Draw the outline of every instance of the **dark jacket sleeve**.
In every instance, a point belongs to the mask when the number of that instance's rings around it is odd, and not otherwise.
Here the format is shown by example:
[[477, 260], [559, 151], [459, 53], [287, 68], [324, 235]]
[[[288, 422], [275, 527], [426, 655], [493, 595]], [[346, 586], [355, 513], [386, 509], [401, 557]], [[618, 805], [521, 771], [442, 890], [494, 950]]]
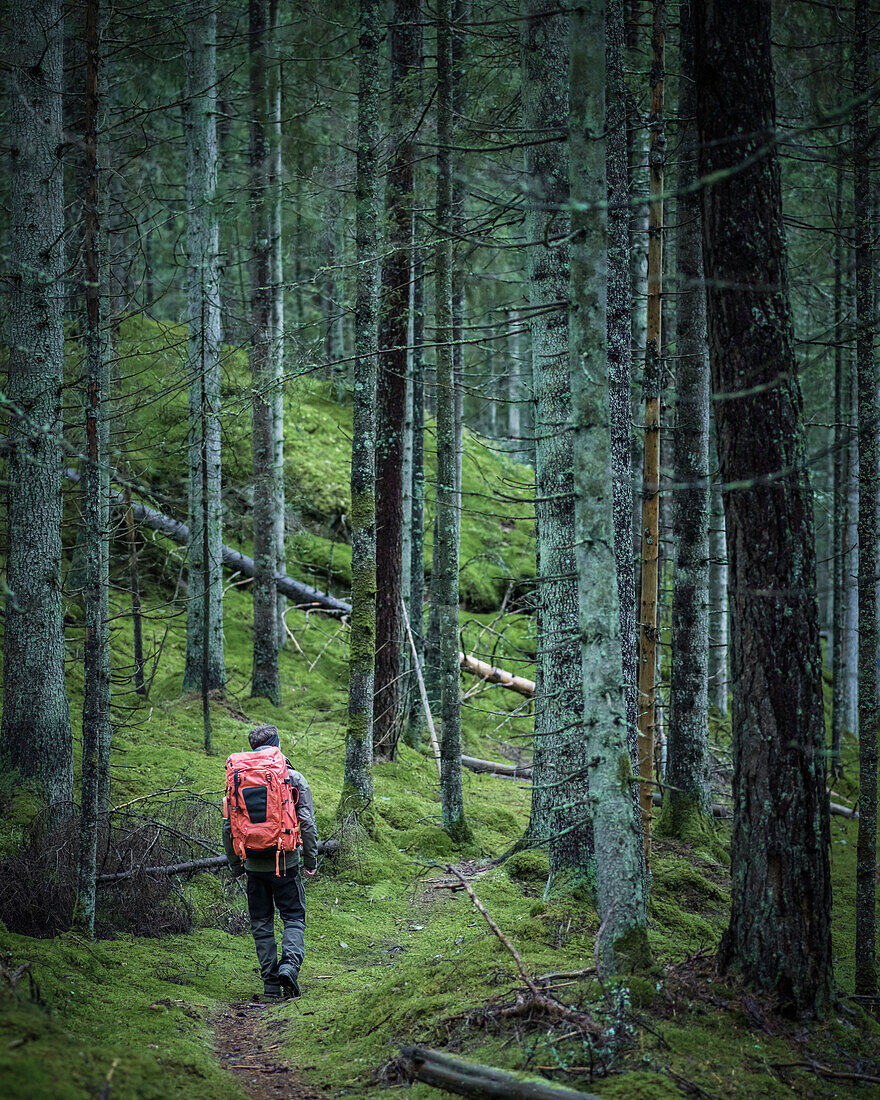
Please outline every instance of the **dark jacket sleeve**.
[[290, 779], [297, 793], [296, 811], [300, 826], [300, 834], [302, 845], [302, 860], [304, 868], [308, 870], [315, 870], [317, 866], [317, 835], [312, 795], [308, 784], [304, 777], [297, 771], [290, 769]]
[[229, 821], [224, 816], [222, 830], [222, 839], [229, 866], [234, 874], [238, 874], [243, 868], [243, 862], [237, 854], [234, 849]]

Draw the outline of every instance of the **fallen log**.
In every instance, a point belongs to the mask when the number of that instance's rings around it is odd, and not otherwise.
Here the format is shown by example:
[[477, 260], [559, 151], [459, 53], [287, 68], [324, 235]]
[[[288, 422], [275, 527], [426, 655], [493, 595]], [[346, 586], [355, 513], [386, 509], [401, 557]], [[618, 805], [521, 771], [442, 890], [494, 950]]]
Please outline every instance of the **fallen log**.
[[472, 771], [479, 773], [487, 773], [506, 777], [530, 780], [532, 775], [532, 764], [520, 765], [491, 761], [462, 755], [461, 760], [462, 765]]
[[570, 1089], [539, 1080], [522, 1080], [511, 1073], [483, 1065], [467, 1062], [424, 1047], [406, 1046], [401, 1049], [401, 1067], [410, 1080], [418, 1080], [433, 1087], [480, 1100], [491, 1098], [518, 1100], [601, 1100], [596, 1095]]
[[534, 681], [514, 675], [506, 671], [479, 660], [472, 656], [460, 652], [459, 656], [461, 668], [484, 680], [510, 689], [528, 698], [534, 698], [536, 686]]
[[[347, 618], [351, 613], [351, 603], [322, 592], [285, 574], [276, 573], [275, 582], [278, 591], [292, 600], [302, 610], [314, 610]], [[461, 669], [491, 682], [510, 689], [530, 698], [534, 697], [535, 683], [490, 665], [464, 653], [459, 653]], [[189, 541], [188, 525], [132, 499], [130, 505], [133, 516], [144, 526], [160, 533], [183, 545]], [[221, 547], [223, 565], [249, 578], [254, 576], [254, 560], [226, 544]], [[128, 507], [122, 493], [110, 488], [111, 500], [119, 506]], [[66, 473], [69, 480], [78, 483], [81, 477], [75, 469], [67, 468]]]
[[[225, 854], [185, 862], [167, 865], [156, 865], [136, 868], [124, 872], [98, 875], [96, 881], [99, 886], [130, 879], [140, 874], [159, 874], [168, 875], [220, 868], [227, 865], [227, 858]], [[340, 841], [333, 839], [318, 842], [318, 854], [326, 854], [338, 850]]]

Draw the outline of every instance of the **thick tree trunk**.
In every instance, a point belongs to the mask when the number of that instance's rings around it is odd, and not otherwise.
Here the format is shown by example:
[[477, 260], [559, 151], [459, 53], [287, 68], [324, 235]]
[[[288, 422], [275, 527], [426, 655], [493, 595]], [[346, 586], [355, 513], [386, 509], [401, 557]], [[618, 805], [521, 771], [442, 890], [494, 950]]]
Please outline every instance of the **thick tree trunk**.
[[437, 0], [437, 110], [438, 154], [435, 265], [435, 330], [437, 390], [437, 458], [436, 525], [432, 587], [437, 606], [442, 731], [441, 750], [441, 804], [443, 828], [459, 843], [468, 842], [471, 834], [465, 818], [461, 774], [461, 720], [459, 663], [458, 659], [459, 611], [458, 577], [460, 496], [455, 489], [456, 475], [453, 348], [452, 343], [452, 208], [452, 58], [450, 9], [452, 0]]
[[705, 290], [702, 276], [701, 201], [694, 185], [698, 177], [695, 114], [693, 37], [691, 0], [680, 0], [680, 56], [679, 157], [676, 255], [678, 276], [676, 317], [674, 489], [672, 503], [672, 536], [675, 560], [672, 620], [671, 718], [669, 725], [663, 829], [683, 838], [700, 834], [711, 821], [712, 802], [708, 732], [709, 575], [709, 534], [710, 512], [709, 469], [710, 384], [706, 341]]
[[382, 272], [382, 311], [379, 330], [380, 353], [377, 416], [376, 471], [377, 574], [378, 578], [375, 680], [374, 753], [380, 759], [392, 758], [400, 730], [400, 685], [402, 642], [402, 584], [403, 470], [413, 217], [414, 149], [412, 137], [415, 98], [418, 86], [415, 69], [419, 59], [420, 0], [395, 0], [391, 40], [392, 73], [391, 132], [395, 151], [386, 183], [387, 253]]
[[606, 139], [609, 129], [606, 102], [604, 43], [612, 70], [618, 65], [622, 36], [622, 2], [609, 0], [604, 13], [600, 4], [577, 9], [571, 14], [569, 131], [571, 196], [571, 367], [573, 395], [578, 602], [584, 701], [583, 721], [584, 759], [589, 762], [590, 799], [596, 858], [596, 895], [601, 927], [600, 948], [607, 968], [624, 972], [648, 960], [643, 842], [626, 716], [626, 697], [620, 681], [620, 620], [612, 468], [612, 418], [606, 360], [607, 321], [603, 277], [606, 267], [608, 220], [603, 202], [607, 192]]
[[[220, 388], [221, 324], [219, 290], [219, 227], [216, 203], [218, 152], [216, 128], [216, 11], [206, 0], [189, 0], [187, 35], [187, 99], [185, 117], [187, 168], [188, 336], [189, 411], [188, 448], [189, 460], [189, 599], [187, 603], [187, 643], [183, 690], [202, 688], [203, 674], [207, 673], [207, 690], [221, 688], [225, 683], [222, 607], [222, 534]], [[207, 515], [207, 563], [204, 557], [205, 540], [203, 526]], [[203, 452], [207, 455], [207, 470], [202, 470]], [[207, 499], [203, 501], [203, 486], [207, 482]], [[209, 650], [203, 652], [206, 636]], [[207, 630], [204, 621], [207, 608]]]
[[[866, 100], [862, 98], [854, 104], [852, 129], [854, 172], [853, 206], [855, 237], [856, 311], [856, 362], [858, 414], [859, 490], [858, 543], [859, 547], [858, 598], [859, 657], [858, 670], [859, 805], [856, 876], [855, 992], [866, 996], [877, 993], [876, 914], [878, 735], [880, 728], [877, 657], [878, 638], [877, 597], [880, 572], [880, 503], [878, 499], [880, 452], [878, 389], [880, 374], [873, 347], [876, 328], [872, 236], [871, 152], [874, 144]], [[855, 0], [853, 47], [853, 91], [863, 97], [873, 78], [870, 70], [872, 21], [868, 0]]]
[[568, 108], [569, 16], [549, 8], [545, 0], [525, 0], [522, 45], [523, 82], [521, 94], [524, 132], [532, 139], [526, 154], [525, 234], [528, 241], [528, 286], [531, 321], [532, 374], [536, 406], [535, 417], [536, 461], [535, 477], [539, 615], [538, 650], [541, 690], [535, 705], [534, 790], [546, 792], [534, 800], [529, 836], [549, 843], [551, 875], [564, 869], [586, 876], [593, 858], [582, 725], [584, 683], [580, 665], [580, 641], [574, 628], [579, 603], [575, 563], [573, 452], [567, 297], [569, 290], [568, 210], [569, 170], [565, 132]]
[[[842, 149], [838, 153], [835, 166], [835, 195], [834, 220], [836, 232], [834, 243], [834, 404], [832, 536], [833, 603], [832, 650], [831, 658], [832, 678], [831, 765], [835, 779], [840, 773], [842, 737], [845, 726], [846, 602], [848, 591], [846, 572], [848, 560], [846, 554], [846, 483], [849, 430], [844, 424], [844, 417], [849, 411], [849, 386], [844, 367], [843, 301], [845, 245], [843, 231], [844, 168]], [[843, 67], [842, 39], [837, 49], [838, 66]]]
[[274, 579], [277, 568], [277, 539], [275, 516], [277, 500], [273, 404], [276, 382], [271, 343], [272, 304], [270, 258], [271, 220], [268, 199], [269, 175], [269, 151], [266, 132], [269, 109], [267, 87], [267, 0], [249, 0], [250, 95], [250, 195], [252, 230], [250, 305], [251, 309], [252, 439], [254, 496], [253, 521], [254, 526], [253, 651], [252, 697], [264, 697], [279, 706], [281, 697], [278, 663], [277, 600]]
[[112, 732], [108, 597], [109, 583], [109, 524], [108, 407], [110, 374], [110, 345], [107, 318], [108, 305], [106, 196], [99, 146], [102, 139], [104, 80], [99, 77], [103, 16], [99, 0], [89, 0], [85, 12], [85, 110], [84, 143], [85, 162], [83, 208], [83, 263], [85, 314], [85, 427], [87, 458], [83, 472], [83, 524], [85, 555], [85, 583], [83, 589], [85, 612], [81, 819], [76, 924], [90, 936], [94, 935], [96, 858], [99, 819], [108, 807], [100, 804], [100, 792], [109, 792], [109, 761]]
[[859, 654], [858, 589], [859, 558], [858, 537], [859, 495], [859, 479], [857, 391], [857, 377], [854, 358], [847, 369], [848, 380], [850, 417], [849, 442], [847, 450], [847, 474], [844, 569], [844, 581], [846, 588], [844, 633], [845, 639], [844, 701], [845, 728], [855, 734], [858, 727], [858, 668]]
[[817, 1013], [829, 1005], [832, 989], [828, 801], [825, 791], [825, 746], [811, 489], [806, 466], [787, 274], [779, 163], [776, 146], [768, 144], [775, 128], [769, 6], [761, 0], [740, 0], [735, 4], [714, 1], [695, 5], [697, 113], [701, 147], [700, 173], [715, 180], [703, 193], [704, 253], [711, 365], [726, 519], [731, 607], [735, 808], [732, 843], [732, 914], [721, 952], [723, 963], [800, 1012]]
[[38, 6], [26, 0], [11, 4], [9, 55], [13, 62], [8, 141], [13, 150], [11, 180], [9, 363], [7, 393], [9, 451], [7, 501], [7, 556], [3, 668], [2, 753], [4, 767], [38, 783], [49, 806], [73, 801], [71, 725], [65, 686], [60, 560], [62, 512], [60, 442], [62, 431], [63, 328], [62, 323], [63, 226], [61, 97], [63, 24], [60, 0], [49, 0]]
[[344, 783], [339, 814], [362, 811], [372, 799], [374, 668], [376, 640], [376, 544], [375, 463], [378, 295], [378, 230], [380, 210], [377, 167], [380, 126], [379, 74], [380, 0], [361, 0], [359, 14], [359, 70], [356, 202], [357, 289], [355, 307], [355, 346], [351, 480], [352, 592], [348, 718]]
[[650, 857], [652, 809], [651, 786], [654, 776], [655, 707], [657, 672], [656, 650], [658, 632], [660, 442], [662, 371], [661, 310], [663, 250], [663, 183], [665, 148], [664, 107], [666, 0], [653, 0], [651, 87], [649, 168], [650, 174], [647, 323], [643, 390], [645, 419], [641, 544], [640, 633], [638, 701], [640, 795], [646, 859]]

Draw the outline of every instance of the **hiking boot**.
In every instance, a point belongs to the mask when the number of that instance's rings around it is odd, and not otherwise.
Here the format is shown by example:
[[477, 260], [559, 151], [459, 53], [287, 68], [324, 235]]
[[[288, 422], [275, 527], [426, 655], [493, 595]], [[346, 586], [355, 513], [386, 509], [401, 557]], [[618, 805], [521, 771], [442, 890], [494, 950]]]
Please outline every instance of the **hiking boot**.
[[278, 973], [285, 998], [300, 998], [301, 992], [298, 982], [298, 971], [289, 963], [279, 965]]
[[284, 999], [284, 992], [281, 986], [265, 986], [264, 989], [263, 1000], [275, 1002], [276, 1001], [280, 1001]]

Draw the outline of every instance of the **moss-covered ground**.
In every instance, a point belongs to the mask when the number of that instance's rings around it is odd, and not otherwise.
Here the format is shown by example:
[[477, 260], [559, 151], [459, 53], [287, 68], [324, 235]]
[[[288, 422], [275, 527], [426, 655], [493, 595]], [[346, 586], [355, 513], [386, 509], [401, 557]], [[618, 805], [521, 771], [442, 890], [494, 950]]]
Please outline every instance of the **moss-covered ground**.
[[[444, 1048], [465, 1058], [542, 1075], [613, 1100], [676, 1097], [880, 1097], [880, 1085], [855, 1078], [879, 1076], [880, 1028], [845, 998], [826, 1020], [808, 1026], [779, 1018], [765, 1001], [715, 973], [713, 957], [727, 920], [729, 890], [726, 825], [698, 846], [659, 837], [654, 853], [649, 933], [656, 968], [619, 984], [589, 976], [558, 978], [553, 990], [564, 1003], [591, 1011], [606, 1029], [605, 1039], [589, 1042], [567, 1022], [499, 1016], [523, 988], [511, 957], [445, 868], [459, 867], [535, 976], [590, 968], [599, 920], [583, 891], [547, 890], [547, 857], [533, 849], [494, 864], [521, 836], [528, 820], [530, 792], [521, 782], [464, 772], [465, 801], [475, 840], [467, 851], [458, 851], [440, 827], [436, 766], [428, 751], [401, 747], [398, 760], [375, 769], [375, 832], [324, 863], [309, 884], [304, 998], [266, 1009], [276, 1058], [287, 1061], [299, 1079], [334, 1096], [370, 1098], [399, 1080], [381, 1072], [408, 1041]], [[239, 888], [222, 872], [191, 877], [171, 901], [189, 908], [192, 931], [158, 937], [113, 932], [119, 894], [100, 893], [99, 924], [105, 937], [92, 943], [73, 933], [38, 940], [0, 929], [0, 1074], [4, 1097], [242, 1098], [247, 1075], [222, 1068], [213, 1025], [220, 1012], [261, 990]], [[142, 701], [129, 692], [133, 641], [123, 592], [113, 593], [113, 658], [118, 682], [112, 801], [161, 818], [183, 801], [197, 802], [218, 832], [224, 756], [244, 747], [249, 726], [271, 720], [282, 732], [284, 750], [311, 781], [321, 836], [333, 834], [343, 771], [347, 635], [331, 618], [288, 616], [295, 638], [281, 654], [282, 707], [249, 698], [251, 602], [247, 586], [229, 587], [225, 601], [228, 691], [211, 702], [215, 756], [203, 753], [200, 700], [180, 696], [185, 640], [182, 606], [169, 603], [182, 563], [181, 549], [156, 539], [143, 551], [151, 695]], [[529, 516], [502, 521], [498, 495], [529, 474], [469, 436], [464, 467], [471, 506], [463, 521], [467, 609], [461, 613], [465, 644], [529, 675], [535, 646], [532, 621], [518, 609], [502, 618], [495, 612], [510, 585], [527, 587], [534, 565]], [[322, 384], [296, 384], [288, 405], [288, 497], [295, 522], [289, 546], [292, 572], [305, 561], [344, 590], [350, 565], [344, 527], [350, 410], [333, 402]], [[128, 339], [156, 341], [152, 352], [132, 352], [131, 383], [150, 393], [131, 441], [133, 473], [182, 516], [184, 439], [176, 429], [186, 398], [168, 381], [165, 413], [159, 410], [161, 385], [179, 371], [179, 332], [153, 327]], [[465, 751], [488, 758], [529, 756], [530, 705], [512, 693], [466, 681]], [[227, 363], [227, 541], [247, 545], [248, 418], [241, 363]], [[833, 831], [836, 977], [843, 995], [851, 989], [855, 824], [835, 817]], [[12, 852], [24, 836], [34, 800], [2, 791], [2, 851]], [[69, 689], [75, 731], [82, 701], [77, 607], [68, 608]], [[415, 1100], [438, 1095], [424, 1084], [408, 1090]], [[713, 719], [713, 734], [724, 743], [730, 729]], [[843, 797], [854, 792], [846, 780], [837, 787]]]

